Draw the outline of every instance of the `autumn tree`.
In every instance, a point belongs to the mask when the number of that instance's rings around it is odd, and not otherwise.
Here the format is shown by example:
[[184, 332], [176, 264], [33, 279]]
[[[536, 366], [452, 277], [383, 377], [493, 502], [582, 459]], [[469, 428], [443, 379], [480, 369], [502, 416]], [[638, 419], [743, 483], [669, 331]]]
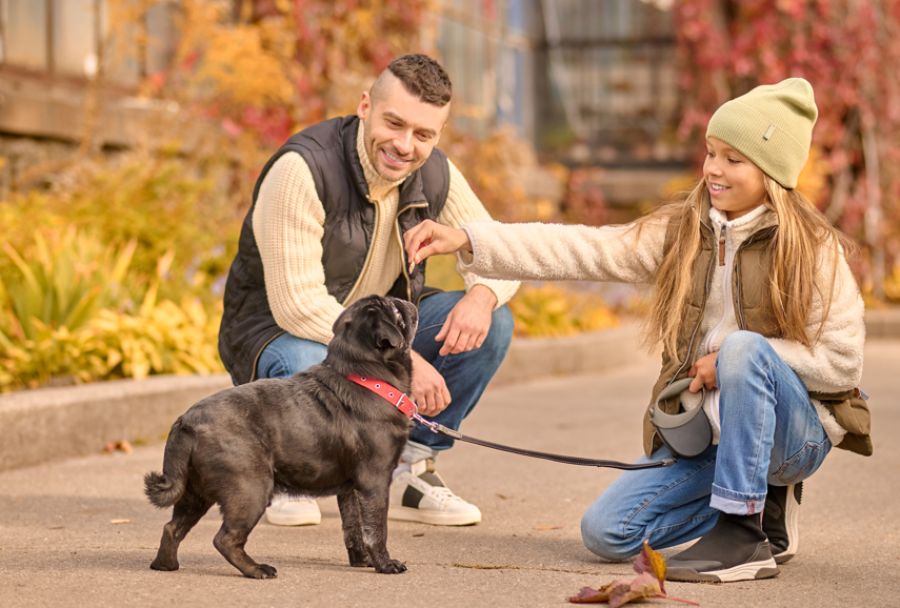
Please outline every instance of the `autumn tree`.
[[811, 195], [831, 220], [864, 245], [863, 287], [880, 299], [887, 270], [900, 259], [900, 74], [895, 67], [900, 61], [900, 0], [681, 0], [674, 4], [681, 67], [679, 84], [684, 104], [680, 135], [701, 142], [707, 119], [719, 104], [762, 83], [771, 83], [793, 75], [807, 78], [815, 88], [819, 114], [810, 164], [805, 172], [806, 194]]

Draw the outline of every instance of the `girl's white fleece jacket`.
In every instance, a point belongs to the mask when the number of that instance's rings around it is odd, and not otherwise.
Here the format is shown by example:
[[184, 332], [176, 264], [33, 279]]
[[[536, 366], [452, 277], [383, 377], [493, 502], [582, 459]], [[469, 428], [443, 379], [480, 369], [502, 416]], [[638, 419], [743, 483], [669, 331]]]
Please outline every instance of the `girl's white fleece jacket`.
[[[661, 218], [647, 220], [639, 232], [633, 224], [601, 227], [536, 223], [506, 224], [495, 222], [470, 223], [464, 226], [471, 242], [473, 254], [460, 253], [461, 269], [487, 277], [522, 280], [582, 280], [651, 283], [662, 260], [667, 222]], [[857, 387], [861, 378], [865, 334], [863, 301], [845, 258], [841, 251], [832, 290], [832, 301], [818, 342], [810, 349], [795, 341], [772, 338], [768, 340], [775, 351], [798, 375], [810, 392], [839, 392]], [[717, 351], [725, 336], [739, 329], [732, 302], [730, 277], [733, 267], [734, 253], [745, 239], [762, 228], [777, 223], [776, 214], [764, 206], [730, 222], [713, 207], [709, 217], [715, 231], [717, 245], [724, 229], [726, 264], [716, 267], [701, 327], [700, 356]], [[813, 401], [832, 445], [840, 443], [845, 433], [827, 409]], [[816, 292], [807, 325], [809, 335], [814, 336], [827, 312], [823, 297]], [[824, 251], [820, 257], [818, 284], [825, 289], [831, 284], [831, 256]], [[717, 394], [705, 405], [718, 438]]]

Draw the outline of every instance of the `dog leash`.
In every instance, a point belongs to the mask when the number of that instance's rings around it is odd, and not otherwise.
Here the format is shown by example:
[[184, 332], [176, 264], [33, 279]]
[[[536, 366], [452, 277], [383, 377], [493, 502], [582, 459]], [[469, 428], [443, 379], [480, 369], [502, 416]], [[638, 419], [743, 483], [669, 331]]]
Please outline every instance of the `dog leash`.
[[675, 463], [675, 459], [670, 458], [644, 463], [627, 463], [619, 461], [602, 459], [592, 459], [542, 452], [505, 445], [480, 439], [465, 435], [436, 422], [427, 420], [418, 413], [417, 405], [403, 392], [383, 380], [364, 377], [351, 374], [346, 378], [371, 391], [390, 403], [408, 418], [424, 426], [433, 432], [442, 434], [457, 440], [516, 454], [568, 464], [627, 470], [637, 470], [670, 466]]

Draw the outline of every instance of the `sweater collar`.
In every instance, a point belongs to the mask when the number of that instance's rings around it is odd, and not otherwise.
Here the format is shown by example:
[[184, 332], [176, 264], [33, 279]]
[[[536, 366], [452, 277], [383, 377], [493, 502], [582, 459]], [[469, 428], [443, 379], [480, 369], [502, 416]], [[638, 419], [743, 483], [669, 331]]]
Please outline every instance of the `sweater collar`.
[[356, 143], [357, 152], [363, 171], [364, 176], [368, 186], [370, 200], [381, 200], [392, 190], [400, 186], [406, 178], [392, 181], [384, 178], [377, 172], [368, 155], [365, 144], [364, 135], [364, 125], [361, 119], [358, 124]]

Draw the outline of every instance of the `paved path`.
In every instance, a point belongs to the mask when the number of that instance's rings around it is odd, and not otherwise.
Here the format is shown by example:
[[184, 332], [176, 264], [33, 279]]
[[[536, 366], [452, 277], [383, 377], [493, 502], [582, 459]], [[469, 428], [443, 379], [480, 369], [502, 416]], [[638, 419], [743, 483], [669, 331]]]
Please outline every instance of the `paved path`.
[[[387, 577], [346, 566], [335, 499], [322, 499], [323, 525], [289, 530], [261, 524], [249, 539], [248, 552], [279, 569], [278, 579], [262, 581], [245, 580], [211, 547], [219, 516], [212, 511], [182, 544], [180, 572], [162, 573], [147, 569], [168, 513], [151, 508], [141, 494], [141, 475], [161, 465], [162, 445], [138, 448], [133, 454], [102, 455], [0, 473], [0, 606], [23, 606], [258, 606], [475, 607], [566, 606], [564, 599], [586, 584], [594, 586], [632, 573], [629, 565], [600, 563], [580, 545], [578, 525], [582, 511], [615, 476], [617, 472], [568, 466], [528, 459], [463, 444], [441, 459], [441, 472], [461, 494], [480, 505], [486, 520], [478, 526], [453, 530], [392, 522], [388, 544], [394, 556], [408, 563], [409, 573]], [[872, 341], [868, 347], [864, 387], [874, 396], [876, 456], [867, 459], [837, 450], [806, 487], [801, 518], [802, 550], [775, 580], [719, 586], [669, 583], [670, 594], [699, 601], [703, 606], [820, 607], [900, 606], [900, 440], [900, 341]], [[535, 449], [630, 460], [639, 452], [640, 411], [656, 369], [655, 361], [647, 360], [600, 375], [553, 379], [490, 390], [464, 430], [473, 435]]]

